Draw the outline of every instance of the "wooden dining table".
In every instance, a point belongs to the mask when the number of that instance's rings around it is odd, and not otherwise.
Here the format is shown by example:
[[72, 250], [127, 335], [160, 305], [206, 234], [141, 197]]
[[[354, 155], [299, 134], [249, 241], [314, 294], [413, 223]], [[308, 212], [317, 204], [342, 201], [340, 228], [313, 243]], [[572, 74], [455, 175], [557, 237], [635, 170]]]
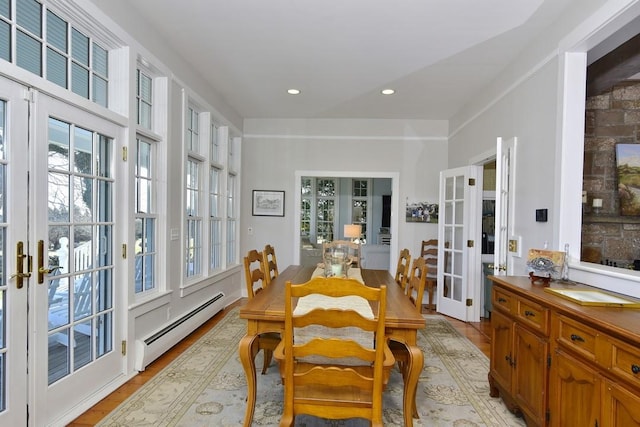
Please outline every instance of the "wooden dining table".
[[[252, 422], [255, 408], [257, 388], [255, 357], [259, 349], [258, 343], [259, 335], [268, 332], [284, 333], [285, 282], [290, 281], [295, 284], [305, 283], [312, 277], [315, 267], [291, 265], [278, 275], [267, 288], [257, 294], [240, 309], [239, 317], [247, 320], [247, 332], [239, 344], [239, 355], [246, 375], [248, 392], [244, 426], [249, 427]], [[409, 351], [409, 358], [403, 396], [403, 406], [404, 426], [413, 427], [413, 413], [416, 386], [423, 366], [424, 358], [422, 351], [417, 345], [417, 330], [425, 327], [425, 320], [387, 270], [362, 269], [360, 273], [366, 286], [378, 287], [383, 284], [387, 285], [387, 303], [385, 325], [385, 333], [388, 338], [404, 343]]]

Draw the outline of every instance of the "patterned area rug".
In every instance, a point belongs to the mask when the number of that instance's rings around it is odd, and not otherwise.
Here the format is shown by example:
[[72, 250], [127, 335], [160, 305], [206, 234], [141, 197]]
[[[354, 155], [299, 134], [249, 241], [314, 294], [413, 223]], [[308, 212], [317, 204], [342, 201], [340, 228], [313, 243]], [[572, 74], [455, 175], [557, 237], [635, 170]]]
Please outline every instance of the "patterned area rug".
[[[239, 341], [246, 331], [246, 322], [238, 318], [238, 308], [228, 313], [222, 321], [100, 422], [98, 426], [185, 426], [242, 426], [245, 411], [246, 381], [237, 351]], [[486, 426], [525, 426], [524, 421], [510, 413], [499, 399], [490, 397], [487, 376], [489, 361], [473, 344], [459, 333], [441, 315], [427, 315], [427, 327], [419, 332], [419, 344], [425, 355], [425, 362], [417, 390], [417, 403], [420, 419], [414, 420], [414, 426], [448, 426], [463, 427]], [[273, 362], [266, 375], [258, 375], [258, 393], [253, 426], [278, 426], [281, 414], [283, 393], [277, 366]], [[402, 379], [398, 371], [394, 369], [385, 393], [384, 408], [384, 421], [386, 426], [402, 426]], [[364, 420], [330, 421], [300, 415], [296, 420], [296, 426], [312, 427], [327, 426], [356, 427], [368, 425]], [[256, 358], [256, 366], [262, 367], [262, 351]]]

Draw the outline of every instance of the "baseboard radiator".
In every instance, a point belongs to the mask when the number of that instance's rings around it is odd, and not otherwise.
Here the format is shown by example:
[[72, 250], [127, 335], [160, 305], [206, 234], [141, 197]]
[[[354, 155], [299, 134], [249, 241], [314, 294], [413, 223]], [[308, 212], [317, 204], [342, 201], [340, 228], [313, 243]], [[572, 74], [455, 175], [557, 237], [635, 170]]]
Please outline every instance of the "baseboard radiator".
[[212, 298], [179, 318], [143, 339], [136, 340], [135, 369], [138, 371], [144, 371], [146, 366], [184, 338], [207, 320], [224, 308], [224, 293], [220, 292]]

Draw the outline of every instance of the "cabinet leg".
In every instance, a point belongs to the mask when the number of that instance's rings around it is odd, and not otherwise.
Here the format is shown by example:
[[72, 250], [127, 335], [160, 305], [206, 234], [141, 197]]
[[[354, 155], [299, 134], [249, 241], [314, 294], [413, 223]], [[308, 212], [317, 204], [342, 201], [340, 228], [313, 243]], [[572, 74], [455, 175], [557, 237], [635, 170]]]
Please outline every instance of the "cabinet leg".
[[489, 395], [494, 398], [496, 398], [500, 396], [499, 389], [495, 386], [493, 378], [489, 372], [488, 376], [489, 388]]

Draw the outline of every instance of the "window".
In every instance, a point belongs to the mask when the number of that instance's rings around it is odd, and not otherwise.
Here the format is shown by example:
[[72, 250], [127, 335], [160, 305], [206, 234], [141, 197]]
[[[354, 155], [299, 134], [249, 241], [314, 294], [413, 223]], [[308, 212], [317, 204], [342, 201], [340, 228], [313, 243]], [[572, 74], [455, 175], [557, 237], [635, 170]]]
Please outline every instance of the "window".
[[[92, 37], [83, 33], [37, 1], [33, 0], [16, 0], [14, 11], [10, 6], [10, 2], [6, 0], [0, 3], [0, 58], [10, 62], [57, 85], [69, 90], [104, 107], [108, 107], [108, 50], [95, 41]], [[15, 30], [15, 37], [11, 36]]]
[[316, 181], [316, 238], [317, 243], [334, 240], [334, 232], [337, 204], [337, 179], [333, 178], [317, 178]]
[[197, 152], [199, 151], [199, 114], [193, 107], [189, 107], [188, 111], [187, 120], [187, 147], [188, 151]]
[[312, 207], [313, 203], [312, 199], [313, 195], [312, 183], [312, 179], [307, 177], [303, 177], [301, 183], [301, 219], [300, 232], [302, 238], [310, 238], [312, 226], [312, 222], [314, 219], [312, 212]]
[[227, 265], [232, 265], [237, 262], [236, 255], [237, 250], [236, 239], [236, 227], [237, 223], [236, 202], [235, 194], [236, 188], [236, 183], [237, 179], [235, 174], [230, 174], [228, 178], [227, 199], [228, 203], [227, 204]]
[[135, 174], [135, 274], [134, 286], [136, 294], [146, 293], [156, 288], [155, 272], [156, 256], [156, 227], [157, 221], [155, 196], [155, 144], [145, 140], [138, 138], [136, 145]]
[[196, 276], [202, 274], [202, 219], [200, 205], [201, 192], [200, 189], [200, 162], [190, 158], [187, 162], [186, 181], [186, 243], [186, 277]]
[[215, 166], [211, 166], [210, 171], [209, 193], [210, 207], [209, 217], [210, 227], [210, 270], [220, 269], [222, 266], [222, 234], [221, 199], [222, 195], [220, 191], [222, 170]]
[[146, 129], [152, 130], [152, 78], [139, 69], [137, 70], [136, 87], [137, 115], [137, 124]]
[[362, 236], [364, 236], [366, 244], [369, 199], [370, 195], [369, 191], [370, 185], [370, 180], [366, 179], [353, 179], [352, 184], [352, 206], [351, 223], [361, 225], [362, 231]]

